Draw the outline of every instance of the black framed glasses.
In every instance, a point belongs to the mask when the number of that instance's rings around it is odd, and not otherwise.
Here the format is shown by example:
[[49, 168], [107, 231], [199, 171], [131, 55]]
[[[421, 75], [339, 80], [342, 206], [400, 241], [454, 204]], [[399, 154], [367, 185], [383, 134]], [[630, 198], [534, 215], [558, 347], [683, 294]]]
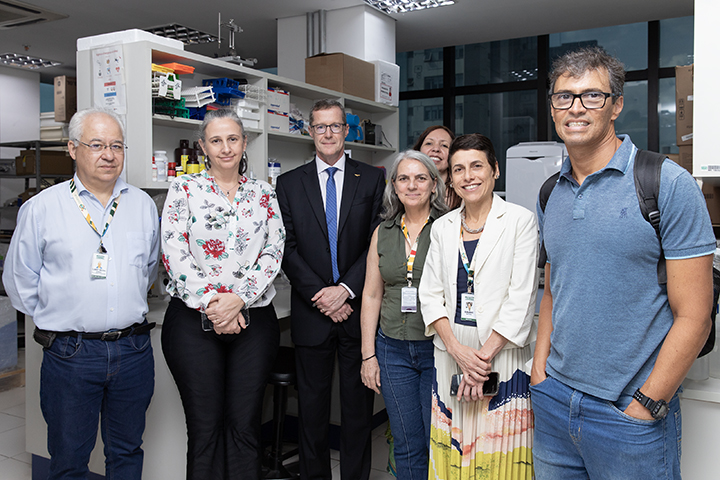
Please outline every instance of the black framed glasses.
[[610, 93], [595, 91], [597, 92], [585, 92], [580, 94], [576, 94], [567, 92], [563, 93], [556, 93], [549, 95], [549, 97], [552, 107], [558, 110], [566, 110], [571, 108], [574, 103], [575, 99], [579, 98], [582, 105], [585, 109], [600, 109], [604, 107], [608, 98], [621, 96], [618, 94]]
[[103, 144], [98, 142], [94, 142], [90, 144], [77, 140], [80, 143], [90, 149], [91, 152], [98, 154], [102, 152], [107, 148], [114, 154], [119, 155], [124, 155], [127, 146], [120, 142], [116, 142], [109, 144]]
[[314, 130], [314, 132], [318, 134], [322, 134], [326, 133], [328, 126], [331, 132], [335, 134], [341, 133], [346, 123], [335, 123], [328, 125], [313, 125], [309, 126]]

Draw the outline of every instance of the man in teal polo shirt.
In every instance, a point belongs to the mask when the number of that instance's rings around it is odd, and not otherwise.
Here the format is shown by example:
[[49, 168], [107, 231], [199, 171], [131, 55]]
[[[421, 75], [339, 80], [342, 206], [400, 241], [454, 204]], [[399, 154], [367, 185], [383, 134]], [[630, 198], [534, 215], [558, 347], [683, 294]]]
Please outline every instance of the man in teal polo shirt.
[[[691, 174], [668, 159], [663, 163], [658, 201], [661, 215], [660, 230], [663, 248], [652, 226], [642, 217], [634, 183], [634, 160], [638, 150], [627, 135], [616, 136], [615, 123], [623, 108], [624, 69], [619, 61], [597, 47], [567, 53], [555, 62], [551, 76], [550, 106], [557, 133], [567, 146], [568, 155], [544, 212], [538, 207], [539, 224], [548, 257], [545, 267], [545, 289], [541, 304], [531, 389], [535, 418], [534, 461], [537, 480], [630, 478], [637, 479], [680, 478], [680, 409], [677, 391], [709, 333], [712, 298], [712, 257], [715, 241], [703, 196]], [[666, 259], [668, 285], [658, 284], [657, 263], [663, 252]]]

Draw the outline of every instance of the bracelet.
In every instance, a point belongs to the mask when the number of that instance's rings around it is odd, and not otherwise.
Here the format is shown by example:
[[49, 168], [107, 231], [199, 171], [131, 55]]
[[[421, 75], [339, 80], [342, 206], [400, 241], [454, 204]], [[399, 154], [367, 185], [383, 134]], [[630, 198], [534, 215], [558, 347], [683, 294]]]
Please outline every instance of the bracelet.
[[373, 358], [376, 357], [376, 354], [374, 354], [366, 358], [362, 359], [362, 363], [363, 362], [365, 361]]

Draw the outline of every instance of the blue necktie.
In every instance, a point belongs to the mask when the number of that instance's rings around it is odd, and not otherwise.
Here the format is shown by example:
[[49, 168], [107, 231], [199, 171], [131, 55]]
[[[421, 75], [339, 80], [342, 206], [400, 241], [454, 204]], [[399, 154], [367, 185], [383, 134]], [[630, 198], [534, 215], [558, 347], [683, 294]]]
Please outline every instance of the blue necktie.
[[333, 277], [333, 281], [337, 282], [339, 278], [339, 272], [337, 262], [337, 203], [336, 185], [334, 179], [334, 174], [338, 169], [335, 167], [330, 167], [325, 170], [328, 174], [328, 179], [326, 185], [326, 220], [331, 257]]

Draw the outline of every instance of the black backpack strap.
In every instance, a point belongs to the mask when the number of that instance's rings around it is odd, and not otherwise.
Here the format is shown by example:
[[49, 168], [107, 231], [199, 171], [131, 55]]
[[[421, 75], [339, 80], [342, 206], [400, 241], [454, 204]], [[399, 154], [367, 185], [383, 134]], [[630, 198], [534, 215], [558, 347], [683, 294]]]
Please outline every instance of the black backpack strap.
[[660, 231], [660, 214], [658, 200], [661, 177], [661, 168], [666, 156], [661, 154], [644, 150], [638, 150], [635, 158], [634, 171], [634, 180], [638, 199], [641, 212], [643, 216], [653, 227], [660, 242], [660, 246], [661, 250], [657, 268], [658, 282], [661, 286], [667, 284], [667, 275], [664, 254], [662, 250], [662, 241]]
[[[548, 200], [560, 176], [560, 172], [556, 172], [544, 182], [539, 191], [539, 204], [542, 212], [545, 212], [545, 208]], [[547, 263], [547, 253], [543, 242], [541, 245], [538, 263], [538, 268], [545, 268], [545, 264]]]

